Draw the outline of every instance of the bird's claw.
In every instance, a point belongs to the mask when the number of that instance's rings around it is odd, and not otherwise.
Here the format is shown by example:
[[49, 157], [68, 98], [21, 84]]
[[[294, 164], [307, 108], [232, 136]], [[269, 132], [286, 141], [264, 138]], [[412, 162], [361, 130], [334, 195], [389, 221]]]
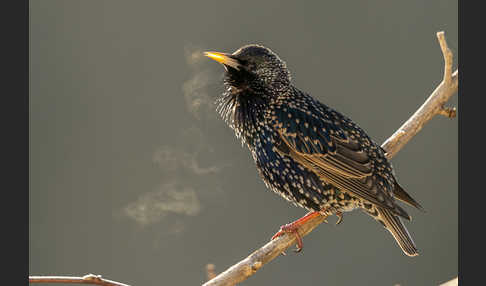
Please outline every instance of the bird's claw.
[[[294, 252], [297, 253], [301, 252], [303, 248], [303, 243], [302, 238], [298, 230], [299, 228], [298, 226], [291, 224], [288, 224], [281, 226], [279, 231], [274, 235], [272, 236], [271, 240], [273, 240], [282, 235], [286, 233], [291, 233], [295, 235], [296, 237], [297, 242], [297, 246]], [[282, 255], [286, 255], [286, 253], [282, 251]]]
[[335, 225], [337, 225], [341, 223], [343, 219], [343, 213], [341, 212], [336, 212], [336, 216], [338, 216], [338, 219]]
[[302, 237], [299, 232], [299, 229], [302, 224], [309, 220], [322, 215], [320, 212], [314, 211], [316, 212], [310, 212], [301, 218], [291, 223], [281, 226], [279, 231], [271, 238], [272, 240], [284, 234], [285, 233], [291, 233], [295, 235], [297, 243], [297, 247], [295, 251], [297, 253], [302, 251], [303, 246]]

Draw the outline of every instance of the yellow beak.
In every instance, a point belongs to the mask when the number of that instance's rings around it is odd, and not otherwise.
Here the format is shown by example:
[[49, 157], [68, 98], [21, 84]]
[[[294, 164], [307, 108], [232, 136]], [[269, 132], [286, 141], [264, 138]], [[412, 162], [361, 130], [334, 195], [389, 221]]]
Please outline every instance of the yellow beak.
[[231, 55], [225, 53], [215, 52], [204, 52], [204, 55], [218, 62], [227, 66], [229, 66], [238, 70], [240, 65], [237, 60], [231, 57]]

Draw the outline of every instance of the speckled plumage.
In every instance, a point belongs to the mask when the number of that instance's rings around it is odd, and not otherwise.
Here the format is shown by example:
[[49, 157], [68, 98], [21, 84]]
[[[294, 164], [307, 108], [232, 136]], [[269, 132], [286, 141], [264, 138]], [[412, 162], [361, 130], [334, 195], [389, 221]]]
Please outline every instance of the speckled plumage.
[[[284, 62], [274, 53], [265, 47], [256, 45], [249, 45], [241, 48], [232, 54], [221, 54], [217, 60], [225, 64], [226, 71], [224, 83], [226, 88], [223, 94], [218, 100], [218, 110], [235, 133], [249, 149], [255, 162], [259, 173], [268, 188], [294, 204], [310, 211], [317, 211], [327, 215], [361, 209], [373, 217], [391, 232], [404, 252], [410, 256], [417, 255], [417, 248], [399, 217], [410, 219], [409, 215], [395, 202], [397, 198], [418, 208], [421, 207], [397, 183], [391, 164], [386, 158], [383, 149], [377, 144], [358, 126], [346, 116], [320, 102], [292, 85], [290, 74]], [[232, 60], [224, 62], [224, 58]]]

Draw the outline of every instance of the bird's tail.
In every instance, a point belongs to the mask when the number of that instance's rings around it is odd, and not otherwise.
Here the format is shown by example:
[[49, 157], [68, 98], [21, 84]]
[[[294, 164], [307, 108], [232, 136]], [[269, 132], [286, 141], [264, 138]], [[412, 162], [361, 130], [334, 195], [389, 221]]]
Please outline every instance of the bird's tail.
[[377, 206], [377, 212], [379, 216], [375, 217], [378, 221], [382, 222], [385, 228], [390, 231], [400, 247], [407, 256], [413, 257], [418, 255], [418, 251], [414, 242], [412, 238], [407, 229], [400, 218], [388, 210]]
[[395, 187], [393, 193], [395, 198], [400, 200], [424, 212], [425, 212], [424, 208], [407, 193], [398, 183], [399, 182], [395, 182]]

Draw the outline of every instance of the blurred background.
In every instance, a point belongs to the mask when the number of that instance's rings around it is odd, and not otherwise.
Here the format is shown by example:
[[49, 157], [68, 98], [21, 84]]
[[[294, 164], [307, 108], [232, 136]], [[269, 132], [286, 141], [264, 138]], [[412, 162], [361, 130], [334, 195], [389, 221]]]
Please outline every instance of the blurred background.
[[[206, 264], [215, 263], [217, 272], [223, 271], [267, 242], [280, 226], [304, 215], [306, 211], [291, 205], [265, 187], [258, 175], [251, 156], [217, 114], [213, 102], [222, 91], [223, 68], [200, 54], [205, 50], [232, 52], [244, 44], [259, 43], [270, 48], [286, 61], [296, 86], [352, 118], [379, 144], [389, 137], [424, 101], [442, 80], [443, 59], [435, 33], [444, 30], [457, 64], [458, 44], [458, 1], [286, 1], [76, 1], [46, 0], [30, 2], [30, 222], [29, 275], [81, 275], [92, 273], [132, 285], [199, 285], [206, 281]], [[335, 216], [304, 238], [304, 251], [298, 255], [292, 252], [271, 262], [242, 285], [436, 285], [458, 275], [458, 121], [437, 116], [391, 160], [401, 185], [425, 207], [426, 214], [405, 206], [414, 219], [406, 224], [420, 251], [420, 257], [410, 258], [404, 255], [389, 233], [368, 216], [359, 211], [346, 214], [342, 225], [334, 226]], [[457, 94], [449, 104], [457, 105]]]

